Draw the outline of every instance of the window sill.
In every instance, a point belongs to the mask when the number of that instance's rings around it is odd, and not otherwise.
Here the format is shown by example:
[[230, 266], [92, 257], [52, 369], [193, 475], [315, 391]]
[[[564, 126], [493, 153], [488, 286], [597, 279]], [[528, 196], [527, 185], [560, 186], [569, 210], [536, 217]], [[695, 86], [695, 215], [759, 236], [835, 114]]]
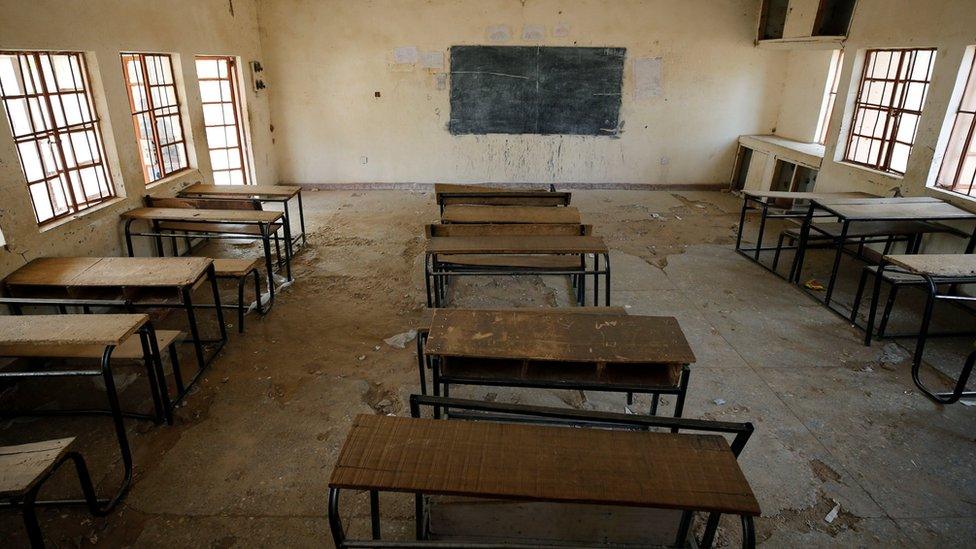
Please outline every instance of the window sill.
[[856, 169], [891, 179], [895, 181], [900, 181], [904, 180], [904, 175], [900, 175], [896, 173], [882, 171], [858, 164], [845, 161], [837, 161], [836, 163], [847, 167]]
[[161, 187], [178, 181], [194, 174], [199, 177], [200, 171], [196, 168], [189, 167], [173, 173], [161, 179], [145, 184], [146, 191]]
[[109, 208], [125, 201], [125, 197], [115, 197], [104, 202], [71, 215], [43, 225], [39, 226], [39, 232], [43, 234], [49, 231], [56, 229], [72, 222], [88, 216], [95, 213]]
[[937, 187], [926, 187], [925, 191], [926, 195], [941, 199], [954, 205], [969, 211], [976, 211], [976, 197], [965, 195]]

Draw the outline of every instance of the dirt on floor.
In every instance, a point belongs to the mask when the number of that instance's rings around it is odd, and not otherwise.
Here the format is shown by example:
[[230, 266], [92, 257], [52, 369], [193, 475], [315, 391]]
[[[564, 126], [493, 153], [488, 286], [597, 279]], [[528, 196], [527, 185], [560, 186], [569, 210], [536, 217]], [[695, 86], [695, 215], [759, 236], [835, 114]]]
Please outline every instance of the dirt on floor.
[[[611, 246], [614, 275], [612, 302], [633, 313], [677, 316], [699, 360], [692, 375], [685, 416], [755, 423], [757, 431], [740, 460], [764, 511], [757, 525], [760, 542], [770, 546], [924, 546], [976, 539], [976, 429], [969, 406], [936, 407], [916, 392], [907, 373], [908, 351], [888, 341], [865, 347], [858, 331], [792, 286], [733, 252], [741, 202], [726, 192], [579, 191], [573, 203]], [[393, 191], [343, 192], [305, 191], [308, 240], [293, 260], [294, 282], [280, 289], [272, 310], [264, 317], [248, 314], [244, 334], [238, 334], [235, 315], [226, 315], [230, 340], [176, 412], [175, 426], [126, 421], [135, 461], [134, 483], [122, 505], [107, 517], [94, 518], [79, 508], [45, 508], [40, 523], [51, 547], [201, 547], [330, 546], [325, 486], [352, 417], [358, 414], [406, 414], [408, 396], [419, 391], [415, 345], [408, 332], [419, 327], [426, 306], [423, 279], [423, 225], [438, 219], [430, 193]], [[117, 487], [122, 470], [109, 420], [102, 417], [17, 418], [0, 423], [0, 442], [5, 445], [75, 435], [103, 494]], [[563, 277], [500, 277], [463, 279], [450, 286], [449, 306], [569, 306], [571, 289]], [[0, 400], [3, 409], [44, 409], [104, 402], [104, 389], [88, 380], [3, 385]], [[490, 388], [459, 390], [457, 396], [589, 409], [624, 410], [621, 395]], [[413, 526], [412, 499], [392, 496], [382, 500], [384, 538], [409, 539]], [[150, 406], [145, 378], [136, 364], [120, 371], [126, 408], [144, 410]], [[346, 498], [343, 517], [351, 537], [368, 535], [367, 498], [354, 494]], [[968, 341], [942, 341], [933, 348], [936, 365], [951, 376], [969, 345]], [[0, 515], [0, 546], [23, 546], [26, 540], [17, 514], [7, 511]], [[255, 242], [198, 250], [216, 256], [258, 256], [262, 248]], [[45, 491], [44, 497], [77, 495], [75, 477], [63, 470]], [[853, 264], [845, 268], [839, 299], [848, 302], [859, 271]], [[718, 545], [734, 545], [739, 539], [737, 522], [724, 518]], [[185, 329], [181, 315], [154, 314], [161, 327]], [[910, 295], [892, 322], [910, 323], [914, 313]], [[811, 258], [809, 277], [823, 277], [827, 256]], [[179, 353], [185, 374], [195, 371], [194, 358], [187, 347]], [[946, 385], [946, 374], [931, 369], [931, 382]], [[639, 397], [632, 410], [646, 410], [650, 400]], [[213, 335], [217, 324], [209, 319], [203, 329]], [[225, 287], [223, 297], [235, 299], [232, 286]]]

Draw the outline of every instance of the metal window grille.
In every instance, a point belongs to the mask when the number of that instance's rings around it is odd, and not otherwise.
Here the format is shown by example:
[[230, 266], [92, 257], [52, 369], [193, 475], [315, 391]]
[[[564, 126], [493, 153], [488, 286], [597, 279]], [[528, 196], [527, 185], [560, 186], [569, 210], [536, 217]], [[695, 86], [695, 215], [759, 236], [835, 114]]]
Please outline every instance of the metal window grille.
[[251, 184], [248, 167], [245, 129], [242, 123], [242, 105], [235, 57], [213, 56], [201, 56], [196, 58], [196, 66], [203, 107], [207, 141], [215, 184]]

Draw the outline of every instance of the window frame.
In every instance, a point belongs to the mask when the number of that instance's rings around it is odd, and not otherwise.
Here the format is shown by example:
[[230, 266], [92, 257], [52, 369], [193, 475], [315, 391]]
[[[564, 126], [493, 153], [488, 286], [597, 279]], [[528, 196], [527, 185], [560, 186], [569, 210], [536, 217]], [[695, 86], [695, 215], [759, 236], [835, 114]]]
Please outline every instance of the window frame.
[[[964, 62], [968, 59], [969, 65], [961, 93], [952, 113], [952, 125], [943, 152], [943, 156], [936, 177], [934, 185], [935, 188], [969, 198], [976, 198], [972, 193], [976, 187], [976, 169], [968, 185], [968, 189], [965, 193], [957, 188], [962, 186], [959, 180], [966, 162], [966, 157], [971, 154], [976, 156], [976, 100], [971, 110], [964, 110], [964, 104], [969, 92], [976, 98], [976, 55], [967, 55]], [[968, 130], [963, 141], [951, 181], [946, 183], [943, 179], [943, 174], [948, 166], [948, 152], [953, 145], [953, 137], [960, 122], [961, 115], [967, 115], [971, 117]]]
[[[88, 60], [85, 52], [57, 50], [0, 50], [0, 55], [15, 57], [18, 77], [24, 85], [23, 93], [7, 95], [0, 81], [0, 99], [3, 103], [11, 136], [14, 141], [27, 190], [38, 226], [49, 225], [100, 205], [117, 197], [118, 193], [106, 158], [101, 118], [95, 104]], [[80, 172], [90, 168], [96, 170], [96, 175], [101, 174], [98, 183], [99, 193], [97, 197], [82, 196], [79, 201], [70, 173], [77, 173], [79, 187], [84, 194], [85, 186]], [[64, 95], [83, 95], [89, 120], [72, 124], [68, 123]], [[73, 89], [61, 89], [53, 56], [67, 56], [77, 62], [78, 75], [69, 59]], [[30, 133], [17, 135], [8, 102], [24, 99]], [[20, 145], [31, 143], [36, 151], [43, 174], [40, 179], [31, 181]], [[91, 161], [78, 163], [74, 144], [71, 138], [72, 134], [92, 132], [93, 140], [85, 139]], [[33, 187], [43, 184], [51, 215], [41, 220]], [[66, 208], [59, 212], [54, 199], [54, 185], [60, 185]], [[50, 92], [42, 56], [46, 58], [57, 90]], [[41, 150], [41, 144], [46, 141], [54, 170], [49, 170], [48, 162]], [[55, 96], [65, 125], [58, 125], [53, 102]], [[73, 163], [68, 166], [63, 137], [69, 145]], [[42, 129], [38, 129], [32, 99], [36, 101]], [[26, 92], [28, 80], [33, 92]], [[81, 104], [80, 97], [77, 101], [80, 110]]]
[[[871, 169], [897, 176], [902, 176], [906, 173], [891, 166], [892, 154], [896, 145], [900, 144], [909, 148], [906, 157], [906, 168], [917, 137], [918, 127], [927, 98], [938, 50], [937, 48], [873, 48], [865, 51], [857, 93], [854, 99], [846, 145], [842, 159], [846, 163]], [[872, 63], [872, 57], [880, 53], [900, 54], [894, 78], [889, 78], [887, 73], [881, 78], [867, 75]], [[873, 130], [877, 128], [879, 122], [884, 118], [884, 126], [880, 137], [858, 133], [859, 128], [857, 124], [858, 116], [864, 111], [873, 111], [878, 113]], [[863, 100], [866, 92], [866, 84], [870, 82], [882, 82], [882, 97], [888, 83], [892, 83], [892, 93], [887, 104], [874, 104]], [[858, 148], [853, 146], [855, 137], [879, 142], [877, 159], [873, 162], [856, 160]], [[906, 114], [918, 117], [910, 144], [898, 139], [901, 117]], [[919, 52], [931, 52], [926, 73], [925, 80], [912, 79], [915, 59]], [[918, 110], [905, 108], [909, 86], [914, 83], [919, 83], [924, 85]], [[910, 58], [905, 79], [901, 74], [906, 58]], [[892, 64], [889, 60], [889, 72]], [[869, 143], [868, 155], [871, 155]], [[895, 104], [896, 97], [900, 100]]]
[[[245, 125], [243, 97], [241, 91], [239, 64], [238, 58], [234, 56], [222, 55], [197, 55], [194, 59], [194, 66], [197, 71], [198, 84], [202, 86], [203, 82], [218, 82], [227, 81], [229, 85], [230, 101], [205, 101], [201, 90], [201, 104], [205, 109], [207, 105], [220, 105], [231, 104], [233, 112], [238, 144], [234, 147], [212, 147], [206, 129], [220, 127], [228, 128], [228, 124], [216, 125], [208, 125], [205, 112], [204, 117], [205, 138], [207, 143], [208, 155], [211, 160], [211, 173], [241, 171], [243, 184], [248, 185], [254, 183], [250, 165], [250, 152], [248, 148], [248, 142], [247, 129]], [[233, 168], [213, 169], [213, 152], [219, 150], [226, 150], [228, 155], [236, 147], [240, 163], [240, 168]], [[200, 77], [198, 61], [218, 61], [218, 72], [216, 78]], [[219, 62], [227, 62], [227, 77], [220, 77]]]
[[[183, 121], [183, 110], [173, 62], [173, 55], [168, 53], [144, 52], [121, 52], [120, 57], [133, 126], [139, 148], [140, 163], [142, 167], [145, 185], [150, 185], [173, 175], [190, 170], [186, 133]], [[152, 84], [149, 79], [150, 71], [146, 61], [147, 56], [164, 59], [168, 64], [172, 82]], [[160, 142], [158, 119], [175, 117], [179, 122], [179, 139], [165, 143]], [[143, 153], [142, 144], [143, 136], [139, 121], [142, 116], [147, 117], [151, 128], [151, 135], [145, 137], [150, 139], [153, 146], [150, 150], [154, 157], [147, 166]], [[168, 171], [165, 166], [163, 150], [178, 145], [182, 150], [183, 165]], [[153, 88], [172, 88], [174, 100], [173, 105], [155, 106]], [[130, 78], [127, 62], [129, 58], [137, 59], [140, 70], [141, 81], [133, 82]], [[145, 101], [145, 108], [137, 111], [133, 87], [142, 87]], [[154, 177], [152, 171], [159, 170], [159, 177]], [[174, 110], [163, 115], [163, 110]]]
[[835, 50], [832, 55], [831, 62], [828, 74], [828, 86], [822, 103], [820, 120], [818, 127], [816, 138], [818, 143], [822, 145], [826, 145], [826, 139], [829, 132], [830, 122], [836, 103], [836, 99], [845, 55], [843, 50]]

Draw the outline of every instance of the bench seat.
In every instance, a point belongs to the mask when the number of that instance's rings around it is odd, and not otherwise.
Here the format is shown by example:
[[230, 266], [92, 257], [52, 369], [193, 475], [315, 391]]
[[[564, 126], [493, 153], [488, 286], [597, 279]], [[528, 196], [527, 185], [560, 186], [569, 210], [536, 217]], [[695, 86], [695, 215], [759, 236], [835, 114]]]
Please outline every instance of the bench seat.
[[565, 255], [561, 256], [545, 255], [534, 256], [512, 255], [493, 255], [489, 256], [465, 254], [439, 256], [437, 262], [460, 266], [485, 267], [518, 268], [561, 271], [566, 270], [580, 269], [580, 260], [577, 256]]
[[[160, 230], [207, 233], [229, 234], [254, 235], [256, 238], [261, 236], [260, 226], [249, 224], [215, 223], [201, 222], [160, 222], [158, 226]], [[278, 222], [270, 225], [270, 229], [272, 236], [281, 226]]]
[[52, 469], [59, 460], [68, 450], [75, 437], [70, 437], [27, 444], [0, 447], [0, 497], [9, 498], [17, 498], [25, 495]]
[[[69, 358], [100, 359], [105, 349], [105, 345], [60, 345], [45, 347], [22, 345], [0, 345], [0, 356], [19, 357]], [[123, 359], [142, 359], [144, 355], [140, 336], [133, 335], [120, 344], [112, 353], [112, 358]], [[155, 330], [158, 349], [162, 350], [182, 337], [182, 332], [174, 330]]]
[[[926, 233], [949, 232], [953, 229], [937, 224], [914, 221], [867, 221], [865, 222], [852, 222], [848, 228], [847, 238], [875, 237], [886, 236], [907, 236]], [[814, 222], [808, 237], [812, 240], [826, 240], [840, 237], [842, 230], [842, 222], [826, 222], [822, 223]], [[784, 230], [784, 234], [798, 240], [802, 231], [802, 226], [796, 226]]]
[[222, 258], [213, 260], [214, 268], [218, 277], [241, 277], [245, 276], [253, 270], [260, 267], [262, 260], [259, 258], [246, 258], [236, 259]]

